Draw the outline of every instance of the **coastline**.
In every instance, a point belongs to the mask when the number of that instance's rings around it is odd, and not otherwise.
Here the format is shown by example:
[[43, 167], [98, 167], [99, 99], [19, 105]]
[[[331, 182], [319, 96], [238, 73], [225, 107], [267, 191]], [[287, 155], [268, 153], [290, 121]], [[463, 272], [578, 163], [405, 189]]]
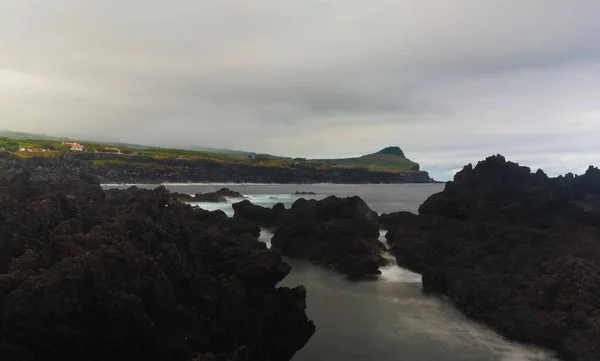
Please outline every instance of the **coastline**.
[[127, 158], [105, 154], [84, 153], [62, 155], [55, 157], [42, 157], [20, 158], [7, 153], [0, 158], [0, 177], [9, 178], [20, 172], [27, 171], [34, 180], [48, 179], [57, 180], [66, 177], [74, 177], [83, 172], [97, 177], [100, 183], [107, 184], [223, 183], [240, 184], [246, 183], [259, 184], [319, 184], [323, 183], [340, 184], [393, 184], [416, 183], [434, 183], [428, 173], [423, 171], [393, 172], [370, 170], [362, 168], [314, 167], [286, 167], [229, 163], [200, 159], [174, 159], [170, 158], [160, 159], [144, 156], [138, 156]]
[[440, 184], [444, 184], [445, 182], [432, 181], [434, 182], [422, 182], [400, 183], [335, 183], [331, 182], [327, 183], [264, 183], [240, 182], [241, 183], [228, 182], [170, 182], [148, 183], [100, 183], [101, 186], [106, 187], [129, 186], [206, 186], [284, 186], [294, 185], [307, 186], [362, 186], [366, 185], [371, 186], [407, 185], [417, 185]]
[[[534, 339], [520, 338], [512, 334], [508, 333], [496, 324], [494, 320], [490, 321], [484, 317], [480, 317], [477, 313], [469, 312], [469, 307], [473, 307], [473, 303], [471, 299], [467, 299], [466, 301], [461, 303], [460, 297], [457, 302], [455, 290], [457, 288], [449, 283], [445, 285], [450, 286], [444, 291], [444, 284], [439, 282], [439, 275], [448, 274], [453, 278], [452, 282], [463, 279], [452, 275], [452, 268], [449, 273], [447, 268], [435, 268], [434, 265], [443, 263], [438, 261], [425, 260], [422, 269], [418, 263], [409, 264], [398, 259], [398, 252], [400, 248], [395, 249], [397, 262], [400, 266], [408, 269], [412, 269], [423, 274], [423, 285], [426, 290], [433, 290], [438, 293], [447, 295], [449, 299], [453, 302], [458, 310], [460, 310], [471, 319], [478, 322], [489, 326], [511, 340], [520, 341], [534, 345], [546, 346], [546, 348], [556, 350], [556, 347], [552, 347], [548, 344]], [[147, 184], [146, 186], [153, 188], [163, 185], [184, 186], [196, 186], [200, 187], [207, 186], [213, 186], [218, 187], [224, 184], [232, 186], [239, 185], [245, 185], [250, 187], [260, 185], [256, 183], [177, 183]], [[368, 186], [378, 188], [385, 185], [379, 184], [373, 184], [369, 185], [361, 184], [347, 184], [348, 188], [344, 191], [348, 194], [356, 192], [359, 193], [359, 186]], [[427, 238], [425, 233], [417, 233], [420, 238], [414, 239], [408, 243], [414, 243], [419, 247], [430, 247], [425, 242]], [[445, 228], [433, 227], [435, 228], [426, 230], [433, 232], [436, 236], [452, 234], [453, 227], [448, 229], [449, 233], [445, 232]], [[267, 187], [274, 186], [286, 186], [286, 193], [290, 188], [296, 188], [296, 183], [290, 187], [290, 183], [282, 183], [278, 184], [270, 183], [263, 184], [259, 186]], [[448, 193], [443, 193], [429, 198], [422, 206], [428, 203], [431, 203], [431, 199], [438, 199], [438, 203], [444, 205], [440, 203]], [[409, 247], [402, 250], [405, 255], [415, 254], [415, 250], [419, 253], [419, 248], [413, 249]], [[239, 223], [235, 225], [235, 229], [253, 230], [247, 224]], [[144, 186], [141, 184], [114, 184], [113, 182], [112, 187], [116, 188], [120, 187], [123, 188], [129, 186]], [[521, 323], [511, 321], [510, 325], [518, 329], [525, 324], [529, 325], [531, 323], [525, 322]], [[340, 186], [342, 184], [330, 183], [320, 183], [321, 188]], [[124, 191], [106, 191], [112, 194], [120, 194], [120, 192], [131, 192], [132, 195], [137, 194], [138, 190], [134, 190]], [[449, 257], [450, 252], [443, 250], [443, 259], [450, 260], [456, 256]], [[398, 247], [399, 243], [396, 240], [389, 243], [393, 246]], [[410, 194], [415, 193], [404, 187], [406, 194]], [[422, 231], [418, 224], [414, 224], [416, 230]], [[397, 203], [392, 203], [392, 207], [398, 207]], [[474, 292], [479, 292], [480, 288], [476, 287]], [[103, 186], [111, 188], [109, 184], [103, 184]], [[446, 188], [452, 188], [453, 184], [449, 184]], [[423, 183], [407, 183], [410, 184], [416, 184], [423, 185]], [[381, 194], [390, 194], [384, 190]], [[384, 195], [385, 200], [389, 201], [388, 197]], [[322, 191], [321, 195], [326, 194], [326, 191]], [[441, 207], [439, 209], [443, 210], [448, 208]], [[139, 190], [142, 192], [149, 192], [146, 190]], [[432, 210], [431, 204], [428, 209]], [[475, 193], [474, 197], [479, 197]], [[425, 206], [426, 211], [429, 207]], [[414, 215], [416, 218], [421, 216]], [[431, 185], [436, 183], [427, 183]], [[485, 297], [485, 293], [481, 294]]]

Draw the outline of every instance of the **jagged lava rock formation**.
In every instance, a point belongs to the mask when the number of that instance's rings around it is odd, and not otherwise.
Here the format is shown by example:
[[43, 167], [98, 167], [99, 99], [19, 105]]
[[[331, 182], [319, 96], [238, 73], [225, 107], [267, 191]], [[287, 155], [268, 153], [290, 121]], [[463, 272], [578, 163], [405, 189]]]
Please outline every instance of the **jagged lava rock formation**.
[[290, 258], [306, 258], [317, 264], [327, 266], [347, 275], [351, 279], [374, 279], [380, 274], [379, 267], [388, 263], [382, 255], [386, 248], [378, 239], [380, 226], [377, 220], [377, 213], [371, 210], [360, 197], [339, 198], [334, 195], [321, 200], [307, 200], [301, 197], [287, 210], [281, 202], [270, 208], [255, 205], [247, 200], [233, 204], [234, 212], [233, 220], [248, 220], [269, 228], [274, 228], [275, 232], [271, 242], [273, 249], [277, 249]]
[[532, 174], [528, 168], [507, 161], [501, 156], [493, 156], [473, 167], [467, 166], [455, 176], [454, 181], [447, 183], [444, 191], [430, 197], [419, 209], [419, 214], [397, 213], [383, 218], [389, 230], [387, 236], [399, 265], [422, 273], [424, 289], [448, 295], [460, 309], [469, 315], [486, 323], [512, 339], [539, 345], [555, 350], [566, 360], [589, 361], [600, 360], [600, 170], [590, 167], [584, 175], [549, 178], [541, 171]]
[[255, 237], [257, 226], [228, 218], [222, 211], [209, 212], [183, 204], [163, 187], [151, 191], [138, 189], [104, 191], [93, 178], [38, 183], [31, 181], [27, 174], [20, 174], [8, 182], [0, 182], [0, 360], [99, 360], [147, 361], [228, 360], [290, 360], [296, 351], [303, 347], [316, 329], [305, 313], [305, 288], [275, 287], [291, 271], [279, 254], [268, 249]]
[[283, 215], [272, 239], [272, 248], [281, 250], [284, 255], [293, 258], [308, 258], [314, 263], [329, 266], [353, 279], [373, 278], [380, 274], [379, 267], [388, 263], [382, 256], [385, 246], [378, 240], [379, 232], [379, 225], [376, 212], [372, 211], [362, 199], [356, 196], [347, 198], [339, 198], [335, 196], [330, 196], [322, 200], [311, 200], [299, 199]]
[[283, 203], [277, 203], [271, 208], [263, 207], [252, 203], [248, 200], [244, 200], [233, 204], [232, 206], [234, 210], [234, 219], [245, 219], [256, 223], [264, 227], [273, 227], [279, 224], [286, 210]]

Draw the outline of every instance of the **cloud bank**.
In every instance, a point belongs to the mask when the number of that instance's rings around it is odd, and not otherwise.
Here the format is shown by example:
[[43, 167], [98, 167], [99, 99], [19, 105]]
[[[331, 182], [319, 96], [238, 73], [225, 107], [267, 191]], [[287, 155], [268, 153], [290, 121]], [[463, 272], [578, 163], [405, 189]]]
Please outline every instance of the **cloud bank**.
[[405, 1], [312, 0], [296, 1], [255, 0], [153, 1], [0, 0], [0, 128], [95, 139], [107, 139], [167, 146], [210, 146], [306, 157], [351, 156], [372, 152], [389, 145], [399, 145], [437, 179], [448, 179], [458, 167], [496, 153], [551, 173], [581, 172], [590, 164], [600, 164], [600, 42], [596, 39], [600, 29], [600, 1], [525, 0]]

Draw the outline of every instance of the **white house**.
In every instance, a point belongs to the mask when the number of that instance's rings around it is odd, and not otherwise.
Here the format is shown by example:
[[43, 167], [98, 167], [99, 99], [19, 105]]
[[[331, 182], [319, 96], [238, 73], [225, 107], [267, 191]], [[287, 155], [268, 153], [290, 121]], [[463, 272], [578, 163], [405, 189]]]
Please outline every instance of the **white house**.
[[63, 142], [62, 145], [65, 145], [70, 146], [70, 150], [73, 151], [82, 151], [84, 150], [84, 146], [76, 142]]

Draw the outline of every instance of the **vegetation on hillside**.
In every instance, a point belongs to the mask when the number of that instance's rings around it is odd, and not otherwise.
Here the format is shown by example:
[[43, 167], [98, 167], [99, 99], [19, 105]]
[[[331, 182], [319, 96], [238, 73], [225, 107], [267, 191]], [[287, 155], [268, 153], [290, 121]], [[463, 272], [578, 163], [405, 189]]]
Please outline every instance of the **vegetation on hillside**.
[[396, 156], [405, 157], [404, 153], [401, 149], [400, 147], [394, 146], [390, 146], [383, 149], [376, 153], [376, 154], [381, 155], [387, 155]]
[[303, 162], [307, 162], [311, 164], [319, 164], [329, 166], [363, 167], [371, 170], [375, 170], [395, 172], [402, 172], [419, 171], [420, 167], [418, 163], [412, 161], [405, 157], [404, 152], [398, 147], [387, 147], [378, 152], [358, 157], [337, 159], [324, 159], [300, 160]]
[[[136, 148], [124, 146], [116, 147], [112, 144], [87, 142], [78, 142], [84, 146], [86, 152], [119, 154], [119, 161], [95, 161], [95, 165], [106, 165], [124, 162], [130, 163], [136, 161], [128, 158], [132, 156], [147, 156], [157, 160], [171, 158], [192, 160], [197, 159], [208, 160], [227, 163], [275, 167], [295, 168], [308, 167], [320, 169], [331, 168], [357, 168], [375, 171], [396, 172], [403, 173], [419, 171], [419, 165], [406, 158], [399, 147], [388, 147], [379, 152], [355, 158], [335, 159], [313, 159], [280, 157], [264, 154], [250, 154], [245, 156], [180, 149], [154, 147]], [[0, 137], [0, 145], [6, 151], [11, 152], [22, 158], [41, 157], [51, 157], [70, 152], [70, 147], [63, 145], [62, 141], [54, 139], [20, 139], [4, 137]], [[36, 152], [28, 152], [29, 148]]]

